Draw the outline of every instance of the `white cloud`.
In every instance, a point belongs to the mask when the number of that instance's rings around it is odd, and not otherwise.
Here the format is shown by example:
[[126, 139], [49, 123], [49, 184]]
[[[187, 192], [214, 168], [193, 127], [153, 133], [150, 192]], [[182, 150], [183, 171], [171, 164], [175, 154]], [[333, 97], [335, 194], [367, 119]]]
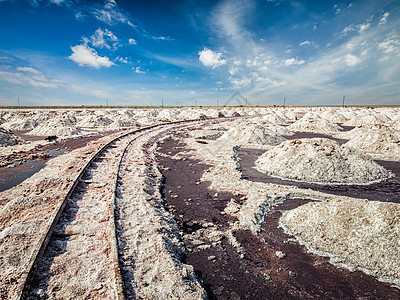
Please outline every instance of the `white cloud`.
[[122, 57], [118, 56], [116, 59], [118, 61], [122, 63], [126, 63], [125, 64], [129, 63], [129, 58], [127, 57]]
[[103, 9], [96, 9], [93, 11], [93, 15], [97, 18], [97, 20], [101, 21], [110, 25], [114, 25], [118, 23], [123, 23], [127, 24], [132, 27], [135, 27], [129, 19], [129, 17], [120, 11], [118, 6], [115, 0], [106, 0], [105, 4]]
[[351, 67], [355, 66], [361, 62], [361, 59], [358, 57], [352, 54], [347, 54], [344, 58], [344, 62], [345, 62], [347, 66]]
[[387, 54], [392, 54], [399, 53], [400, 51], [400, 41], [397, 35], [391, 35], [391, 36], [387, 38], [382, 42], [378, 44], [378, 48], [383, 51]]
[[136, 45], [137, 43], [135, 39], [131, 38], [129, 40], [129, 44], [132, 45]]
[[69, 0], [50, 0], [50, 2], [59, 6], [63, 5], [70, 6], [73, 4], [73, 1]]
[[344, 28], [343, 33], [345, 35], [350, 32], [355, 31], [356, 29], [354, 24], [350, 24], [350, 25]]
[[294, 50], [293, 49], [289, 49], [285, 51], [285, 53], [290, 54], [294, 52]]
[[52, 3], [59, 5], [64, 3], [66, 1], [62, 0], [51, 0]]
[[205, 48], [203, 50], [198, 53], [200, 62], [204, 65], [213, 69], [222, 65], [226, 64], [226, 60], [221, 58], [222, 53], [218, 52], [215, 52], [209, 49]]
[[108, 57], [103, 57], [99, 56], [97, 52], [93, 49], [89, 47], [86, 45], [77, 45], [70, 48], [73, 52], [68, 58], [75, 62], [79, 64], [79, 66], [87, 66], [92, 67], [98, 69], [102, 67], [109, 67], [113, 65], [114, 65], [114, 63], [110, 61]]
[[[91, 35], [90, 41], [93, 47], [111, 49], [111, 47], [108, 42], [112, 43], [112, 48], [116, 49], [118, 45], [118, 39], [110, 30], [106, 29], [104, 31], [100, 28], [98, 28], [92, 36]], [[84, 39], [85, 41], [89, 41], [85, 38]]]
[[299, 44], [299, 46], [306, 46], [311, 44], [311, 42], [307, 40]]
[[390, 14], [389, 12], [385, 12], [379, 22], [379, 25], [383, 25], [387, 23], [387, 18], [388, 18]]
[[44, 87], [45, 88], [57, 88], [61, 83], [61, 81], [49, 78], [44, 75], [36, 69], [29, 67], [17, 67], [16, 70], [20, 72], [12, 72], [0, 71], [0, 78], [5, 81], [15, 84], [25, 85], [29, 85], [38, 88]]
[[358, 31], [360, 33], [362, 33], [369, 29], [371, 25], [371, 23], [366, 23], [362, 24], [354, 25], [356, 24], [350, 24], [349, 26], [345, 27], [343, 31], [342, 32], [343, 35], [346, 35], [351, 32]]
[[362, 33], [368, 29], [369, 29], [371, 24], [370, 23], [366, 23], [364, 24], [360, 24], [359, 27], [359, 33]]
[[132, 67], [132, 70], [136, 71], [134, 72], [138, 74], [142, 74], [147, 73], [145, 71], [141, 70], [141, 67], [139, 66], [137, 67]]
[[289, 58], [291, 59], [287, 59], [284, 61], [284, 65], [286, 66], [297, 65], [301, 65], [305, 63], [305, 61], [303, 60], [299, 60], [296, 58]]
[[17, 67], [17, 69], [18, 71], [27, 72], [35, 74], [41, 74], [39, 73], [41, 72], [36, 69], [29, 67]]
[[246, 77], [238, 78], [231, 78], [233, 77], [229, 78], [229, 79], [232, 85], [233, 83], [234, 88], [246, 87], [250, 86], [252, 82], [251, 78]]

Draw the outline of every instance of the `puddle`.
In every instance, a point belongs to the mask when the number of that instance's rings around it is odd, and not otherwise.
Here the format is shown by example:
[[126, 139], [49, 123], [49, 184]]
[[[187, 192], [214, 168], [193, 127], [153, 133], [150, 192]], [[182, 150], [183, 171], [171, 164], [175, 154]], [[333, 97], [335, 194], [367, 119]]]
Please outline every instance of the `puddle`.
[[[43, 168], [47, 160], [29, 160], [24, 163], [20, 163], [20, 161], [13, 162], [15, 167], [6, 167], [0, 168], [0, 192], [4, 191], [13, 187], [19, 184], [39, 171]], [[62, 149], [58, 150], [52, 150], [44, 151], [47, 153], [53, 158], [63, 154], [69, 151], [66, 149]]]

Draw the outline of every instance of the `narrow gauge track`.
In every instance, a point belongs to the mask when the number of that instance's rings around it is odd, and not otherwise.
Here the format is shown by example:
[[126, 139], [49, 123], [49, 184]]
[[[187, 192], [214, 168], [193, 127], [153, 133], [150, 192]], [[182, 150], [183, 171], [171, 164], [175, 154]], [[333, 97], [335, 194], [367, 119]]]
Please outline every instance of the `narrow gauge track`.
[[[115, 230], [114, 209], [118, 175], [122, 159], [131, 142], [148, 131], [157, 127], [176, 124], [191, 123], [197, 120], [164, 123], [146, 127], [124, 134], [112, 140], [95, 153], [82, 169], [63, 200], [54, 211], [47, 228], [43, 230], [43, 234], [39, 244], [33, 253], [17, 286], [12, 299], [35, 299], [44, 297], [49, 292], [47, 288], [52, 282], [52, 278], [56, 277], [59, 286], [53, 287], [51, 298], [58, 298], [57, 293], [64, 298], [97, 298], [124, 299], [124, 295], [118, 257], [117, 239]], [[68, 286], [67, 290], [63, 291], [64, 286]], [[69, 254], [70, 249], [75, 254]]]

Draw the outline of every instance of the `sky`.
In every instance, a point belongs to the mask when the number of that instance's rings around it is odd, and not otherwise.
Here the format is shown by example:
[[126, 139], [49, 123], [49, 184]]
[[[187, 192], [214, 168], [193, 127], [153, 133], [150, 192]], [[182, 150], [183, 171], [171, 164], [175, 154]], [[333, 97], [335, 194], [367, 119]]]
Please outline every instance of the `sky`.
[[140, 1], [26, 0], [0, 0], [0, 105], [17, 105], [19, 96], [20, 105], [106, 105], [108, 100], [109, 105], [234, 105], [242, 103], [240, 99], [229, 100], [234, 93], [238, 92], [248, 99], [249, 105], [282, 105], [284, 97], [287, 105], [341, 105], [344, 94], [347, 105], [400, 105], [400, 0], [331, 1], [255, 0], [198, 1], [194, 0]]

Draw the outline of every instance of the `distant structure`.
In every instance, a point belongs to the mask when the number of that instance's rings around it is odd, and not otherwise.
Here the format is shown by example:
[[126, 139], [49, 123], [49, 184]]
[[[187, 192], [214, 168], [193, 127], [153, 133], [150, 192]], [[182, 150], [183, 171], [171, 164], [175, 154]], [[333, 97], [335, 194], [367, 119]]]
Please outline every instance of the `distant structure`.
[[236, 99], [239, 105], [246, 106], [250, 105], [249, 104], [247, 98], [246, 98], [238, 91], [236, 91], [229, 99], [225, 104], [224, 106], [228, 106], [232, 100]]

